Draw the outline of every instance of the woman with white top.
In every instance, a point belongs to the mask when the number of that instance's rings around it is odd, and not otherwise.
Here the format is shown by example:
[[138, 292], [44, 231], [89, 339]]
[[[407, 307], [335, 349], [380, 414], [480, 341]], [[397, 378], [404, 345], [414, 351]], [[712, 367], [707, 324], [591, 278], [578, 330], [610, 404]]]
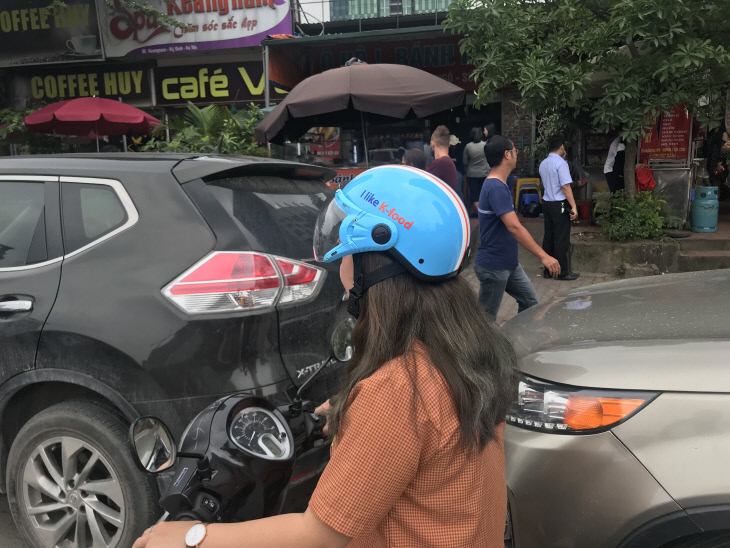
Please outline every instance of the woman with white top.
[[610, 145], [607, 158], [604, 167], [604, 173], [610, 192], [613, 193], [624, 188], [623, 173], [625, 149], [625, 145], [620, 136], [617, 136]]

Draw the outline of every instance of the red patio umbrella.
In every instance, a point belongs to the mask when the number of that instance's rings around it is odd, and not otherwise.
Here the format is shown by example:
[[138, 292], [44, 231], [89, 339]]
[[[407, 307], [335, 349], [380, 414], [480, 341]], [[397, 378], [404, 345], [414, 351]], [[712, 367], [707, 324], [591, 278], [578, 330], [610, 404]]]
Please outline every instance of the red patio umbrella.
[[26, 116], [25, 123], [28, 130], [41, 133], [54, 133], [66, 135], [74, 135], [87, 136], [93, 132], [97, 137], [97, 152], [98, 150], [98, 135], [124, 135], [128, 133], [145, 134], [161, 122], [156, 118], [132, 106], [109, 99], [91, 97], [67, 100], [52, 104]]

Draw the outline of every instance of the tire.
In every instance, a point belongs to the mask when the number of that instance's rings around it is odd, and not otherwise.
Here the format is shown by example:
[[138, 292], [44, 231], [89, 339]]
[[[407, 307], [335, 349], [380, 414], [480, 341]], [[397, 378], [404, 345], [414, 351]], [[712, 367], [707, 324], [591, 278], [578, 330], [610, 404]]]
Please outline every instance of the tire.
[[127, 428], [109, 409], [88, 401], [71, 401], [55, 405], [39, 413], [28, 421], [17, 435], [9, 453], [7, 473], [8, 500], [16, 526], [28, 546], [34, 548], [89, 548], [93, 545], [111, 548], [129, 548], [158, 515], [156, 486], [152, 476], [143, 474], [134, 464], [127, 441]]

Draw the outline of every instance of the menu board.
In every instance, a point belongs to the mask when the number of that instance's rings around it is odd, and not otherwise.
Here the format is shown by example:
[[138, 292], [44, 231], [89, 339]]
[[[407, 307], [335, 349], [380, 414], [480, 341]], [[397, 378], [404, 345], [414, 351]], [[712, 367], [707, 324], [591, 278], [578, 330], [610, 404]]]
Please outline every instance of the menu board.
[[651, 126], [641, 138], [640, 143], [640, 160], [643, 164], [649, 160], [680, 160], [687, 159], [689, 151], [691, 127], [691, 117], [686, 109], [686, 105], [676, 105], [667, 113], [656, 116], [653, 121], [649, 120]]

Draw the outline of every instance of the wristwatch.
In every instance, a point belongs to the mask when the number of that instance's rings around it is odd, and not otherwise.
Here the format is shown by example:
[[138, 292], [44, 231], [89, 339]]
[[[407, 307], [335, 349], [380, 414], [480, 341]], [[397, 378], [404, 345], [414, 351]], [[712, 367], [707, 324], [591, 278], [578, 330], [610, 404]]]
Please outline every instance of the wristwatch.
[[198, 523], [189, 529], [185, 537], [185, 541], [187, 548], [199, 548], [201, 544], [205, 538], [207, 534], [207, 524], [203, 523]]

